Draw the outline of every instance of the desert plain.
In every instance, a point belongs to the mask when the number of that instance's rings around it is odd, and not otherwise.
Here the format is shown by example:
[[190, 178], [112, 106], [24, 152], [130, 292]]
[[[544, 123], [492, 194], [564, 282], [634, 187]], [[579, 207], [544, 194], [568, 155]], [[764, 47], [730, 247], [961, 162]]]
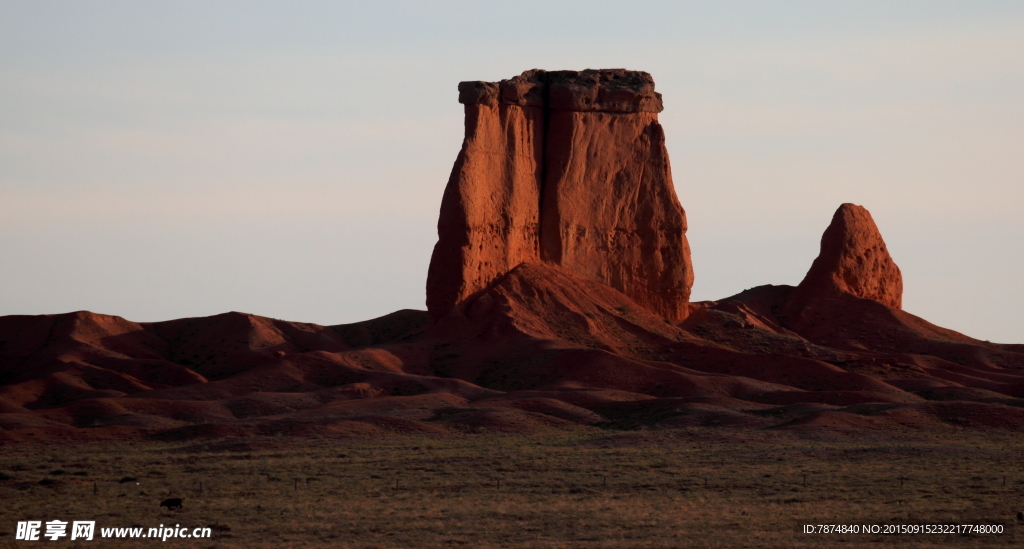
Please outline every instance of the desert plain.
[[[525, 435], [471, 434], [447, 437], [396, 435], [383, 438], [216, 440], [183, 445], [148, 442], [76, 445], [73, 453], [61, 448], [20, 446], [0, 459], [4, 525], [30, 517], [91, 520], [108, 527], [156, 527], [160, 524], [211, 527], [211, 539], [127, 540], [107, 539], [80, 543], [76, 546], [137, 547], [162, 544], [184, 547], [334, 547], [357, 548], [525, 547], [548, 548], [619, 547], [967, 547], [1016, 546], [1022, 538], [1016, 510], [1024, 508], [1024, 469], [1019, 459], [1007, 459], [1023, 450], [1017, 435], [993, 433], [982, 435], [959, 429], [925, 435], [910, 432], [839, 434], [752, 431], [696, 426], [691, 428], [610, 430], [596, 428]], [[952, 524], [956, 523], [1003, 524], [1007, 529], [1004, 535], [929, 535], [803, 534], [804, 524]], [[182, 510], [160, 509], [157, 502], [172, 495], [184, 498]], [[8, 532], [0, 540], [3, 547], [25, 546]]]

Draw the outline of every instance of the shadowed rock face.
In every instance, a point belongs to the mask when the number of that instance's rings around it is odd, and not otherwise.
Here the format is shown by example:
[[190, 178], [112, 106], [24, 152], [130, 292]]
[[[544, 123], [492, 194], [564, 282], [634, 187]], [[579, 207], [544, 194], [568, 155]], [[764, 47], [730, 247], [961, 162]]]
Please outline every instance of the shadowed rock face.
[[649, 73], [610, 69], [578, 71], [529, 71], [500, 83], [464, 82], [459, 85], [460, 101], [466, 105], [466, 136], [443, 198], [438, 226], [439, 238], [433, 253], [427, 281], [427, 308], [435, 319], [461, 309], [496, 280], [521, 263], [550, 262], [575, 275], [613, 287], [646, 308], [670, 320], [683, 320], [693, 280], [684, 212], [675, 195], [662, 128], [656, 119], [663, 106]]
[[847, 203], [841, 205], [834, 215], [831, 223], [822, 236], [821, 250], [804, 279], [795, 290], [790, 300], [793, 308], [800, 308], [809, 303], [846, 294], [873, 300], [896, 309], [901, 308], [903, 285], [901, 272], [890, 256], [882, 237], [869, 212], [861, 206]]

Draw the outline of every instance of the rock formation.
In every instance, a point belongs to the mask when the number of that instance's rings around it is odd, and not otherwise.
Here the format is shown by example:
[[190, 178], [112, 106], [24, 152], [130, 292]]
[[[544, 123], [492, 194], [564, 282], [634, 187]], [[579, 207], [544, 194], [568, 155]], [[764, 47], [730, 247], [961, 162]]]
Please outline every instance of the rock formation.
[[785, 430], [865, 429], [872, 437], [925, 429], [1001, 429], [1024, 432], [1024, 345], [997, 345], [942, 328], [901, 310], [902, 279], [868, 211], [858, 205], [842, 204], [821, 239], [821, 252], [799, 286], [759, 286], [718, 301], [687, 303], [692, 279], [684, 213], [675, 197], [658, 113], [662, 102], [646, 72], [606, 71], [530, 71], [501, 83], [463, 82], [458, 89], [466, 110], [466, 137], [445, 192], [427, 286], [429, 312], [405, 310], [354, 324], [322, 326], [239, 313], [145, 323], [83, 311], [61, 315], [0, 316], [0, 446], [20, 441], [33, 444], [144, 438], [167, 441], [246, 438], [388, 436], [398, 432], [439, 435], [480, 431], [529, 433], [550, 429], [614, 429], [653, 426], [693, 429], [772, 429], [770, 438]]
[[662, 128], [656, 119], [663, 106], [649, 73], [610, 69], [577, 71], [529, 71], [501, 83], [463, 82], [458, 88], [466, 113], [466, 136], [443, 198], [438, 226], [439, 239], [432, 256], [427, 283], [427, 308], [435, 319], [463, 308], [476, 295], [521, 263], [549, 262], [572, 274], [613, 287], [655, 313], [674, 321], [684, 319], [693, 278], [687, 241], [685, 214], [675, 195]]
[[512, 104], [498, 100], [499, 85], [485, 82], [464, 82], [459, 85], [460, 101], [465, 104], [465, 138], [443, 197], [438, 224], [439, 239], [434, 249], [428, 273], [427, 288], [427, 309], [436, 316], [447, 315], [455, 306], [519, 264], [539, 261], [539, 206], [543, 166], [544, 108], [537, 106]]
[[822, 236], [820, 252], [804, 279], [797, 287], [790, 298], [787, 308], [793, 311], [814, 302], [845, 294], [873, 300], [896, 309], [901, 308], [903, 285], [901, 272], [890, 256], [882, 237], [869, 212], [861, 206], [846, 203], [841, 205], [835, 213], [831, 223]]

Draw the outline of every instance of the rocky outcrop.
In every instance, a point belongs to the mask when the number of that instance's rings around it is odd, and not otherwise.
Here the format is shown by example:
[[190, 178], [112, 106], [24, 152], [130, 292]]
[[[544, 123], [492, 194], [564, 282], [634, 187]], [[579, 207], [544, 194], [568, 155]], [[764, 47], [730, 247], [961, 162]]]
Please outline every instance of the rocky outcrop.
[[901, 272], [890, 256], [882, 237], [869, 212], [861, 206], [847, 203], [841, 205], [835, 213], [831, 223], [822, 236], [820, 252], [807, 274], [791, 295], [787, 308], [791, 313], [812, 303], [846, 294], [873, 300], [896, 309], [901, 309], [903, 285]]
[[652, 311], [675, 321], [684, 318], [693, 278], [689, 248], [685, 235], [686, 219], [673, 188], [662, 128], [653, 112], [627, 115], [592, 112], [554, 111], [550, 118], [546, 151], [547, 169], [541, 213], [541, 257], [575, 274], [616, 288]]
[[662, 129], [656, 118], [663, 105], [649, 73], [611, 69], [578, 71], [529, 71], [500, 83], [464, 82], [458, 87], [466, 112], [466, 136], [443, 198], [438, 227], [439, 239], [432, 256], [427, 283], [427, 308], [435, 319], [465, 307], [473, 298], [520, 263], [547, 262], [583, 278], [611, 286], [658, 315], [675, 321], [685, 318], [693, 275], [687, 242], [685, 213], [676, 198]]
[[465, 103], [465, 138], [443, 196], [438, 224], [439, 239], [433, 251], [427, 279], [427, 308], [435, 316], [442, 316], [522, 262], [539, 262], [539, 206], [543, 166], [544, 108], [498, 102], [498, 86], [492, 83], [464, 82], [460, 84], [460, 101]]

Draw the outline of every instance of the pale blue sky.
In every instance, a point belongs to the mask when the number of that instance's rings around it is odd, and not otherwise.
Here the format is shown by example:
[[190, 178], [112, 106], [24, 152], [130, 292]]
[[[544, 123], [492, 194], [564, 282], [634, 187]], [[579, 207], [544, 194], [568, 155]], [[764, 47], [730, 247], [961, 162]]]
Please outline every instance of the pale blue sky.
[[441, 194], [461, 142], [462, 114], [455, 87], [460, 80], [497, 80], [530, 68], [567, 69], [622, 67], [651, 71], [665, 99], [664, 123], [679, 197], [688, 214], [696, 275], [694, 299], [714, 299], [763, 283], [798, 283], [808, 268], [833, 211], [842, 201], [862, 204], [872, 212], [905, 278], [905, 309], [941, 325], [984, 339], [1024, 342], [1024, 2], [519, 2], [512, 4], [469, 2], [0, 2], [0, 314], [42, 314], [84, 309], [145, 321], [237, 311], [328, 325], [374, 317], [399, 308], [423, 308], [423, 290]]

